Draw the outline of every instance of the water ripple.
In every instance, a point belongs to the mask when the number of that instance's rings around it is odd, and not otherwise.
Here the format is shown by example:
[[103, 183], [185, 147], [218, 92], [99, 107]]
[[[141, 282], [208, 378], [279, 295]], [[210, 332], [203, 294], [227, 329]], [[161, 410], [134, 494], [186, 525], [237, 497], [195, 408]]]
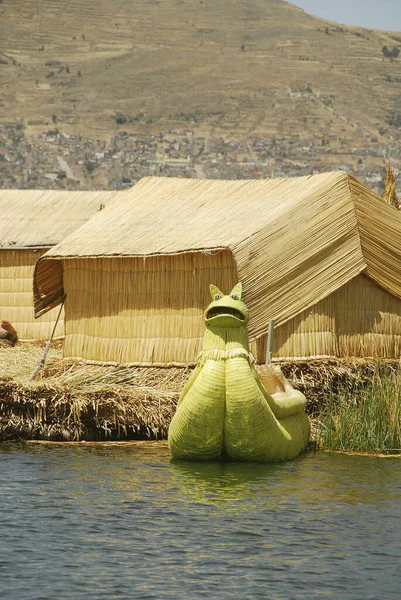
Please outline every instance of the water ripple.
[[286, 464], [268, 465], [229, 463], [178, 463], [170, 460], [165, 444], [129, 446], [77, 447], [7, 444], [0, 447], [2, 482], [0, 493], [0, 594], [8, 600], [96, 600], [117, 598], [195, 600], [200, 598], [245, 600], [250, 599], [289, 600], [344, 597], [351, 600], [394, 600], [399, 599], [401, 554], [401, 460], [333, 455], [309, 455]]

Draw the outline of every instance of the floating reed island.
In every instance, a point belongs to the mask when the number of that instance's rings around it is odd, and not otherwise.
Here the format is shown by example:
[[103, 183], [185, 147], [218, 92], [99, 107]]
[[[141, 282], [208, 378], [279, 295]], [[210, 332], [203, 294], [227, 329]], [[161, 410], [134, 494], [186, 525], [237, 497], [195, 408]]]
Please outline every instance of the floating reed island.
[[[137, 439], [166, 439], [169, 425], [175, 410], [179, 395], [193, 368], [168, 367], [102, 366], [62, 359], [62, 341], [55, 341], [50, 348], [45, 365], [37, 374], [35, 380], [30, 379], [43, 355], [43, 344], [18, 344], [14, 347], [0, 343], [0, 441], [17, 440], [88, 441], [125, 441]], [[302, 391], [308, 399], [307, 409], [312, 427], [310, 448], [318, 448], [351, 451], [398, 453], [401, 446], [401, 362], [394, 360], [341, 359], [327, 358], [316, 360], [304, 360], [279, 362], [283, 372], [294, 387]]]

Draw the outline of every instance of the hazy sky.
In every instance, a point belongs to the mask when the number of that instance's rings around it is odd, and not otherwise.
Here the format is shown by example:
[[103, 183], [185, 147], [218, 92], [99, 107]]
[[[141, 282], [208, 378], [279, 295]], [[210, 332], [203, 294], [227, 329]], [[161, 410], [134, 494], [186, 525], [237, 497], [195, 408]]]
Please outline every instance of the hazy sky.
[[339, 23], [377, 29], [383, 29], [393, 31], [401, 32], [401, 0], [288, 0], [289, 2], [302, 8], [309, 13], [322, 18], [338, 22]]

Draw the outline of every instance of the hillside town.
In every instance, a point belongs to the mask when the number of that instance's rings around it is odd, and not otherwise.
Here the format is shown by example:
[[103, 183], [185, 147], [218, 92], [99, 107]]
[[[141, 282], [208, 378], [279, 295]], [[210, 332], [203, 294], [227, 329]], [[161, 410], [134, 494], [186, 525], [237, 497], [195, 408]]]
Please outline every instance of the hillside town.
[[177, 176], [189, 178], [234, 179], [286, 177], [308, 175], [326, 171], [346, 170], [381, 195], [383, 190], [385, 177], [385, 160], [390, 157], [396, 167], [401, 157], [399, 146], [389, 147], [375, 138], [368, 140], [365, 146], [352, 149], [333, 133], [323, 132], [301, 140], [298, 136], [278, 136], [267, 139], [252, 137], [240, 140], [225, 139], [221, 137], [203, 137], [191, 130], [177, 129], [151, 134], [120, 131], [107, 141], [89, 138], [59, 130], [56, 124], [45, 122], [42, 134], [29, 134], [23, 124], [13, 123], [0, 125], [0, 187], [26, 189], [121, 189], [132, 186], [141, 178], [148, 175]]

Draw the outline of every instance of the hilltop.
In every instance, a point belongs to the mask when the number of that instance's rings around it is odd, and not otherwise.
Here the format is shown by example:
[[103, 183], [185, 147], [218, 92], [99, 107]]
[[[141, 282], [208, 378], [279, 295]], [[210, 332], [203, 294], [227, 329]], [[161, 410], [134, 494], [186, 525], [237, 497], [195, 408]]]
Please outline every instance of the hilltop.
[[401, 78], [399, 73], [401, 33], [362, 29], [317, 19], [284, 0], [117, 0], [1, 0], [0, 5], [2, 32], [0, 59], [0, 135], [5, 149], [0, 162], [0, 186], [5, 187], [121, 187], [150, 172], [226, 178], [302, 174], [345, 167], [374, 188], [380, 186], [385, 173], [384, 158], [389, 156], [397, 170], [401, 165], [399, 146], [401, 122]]

